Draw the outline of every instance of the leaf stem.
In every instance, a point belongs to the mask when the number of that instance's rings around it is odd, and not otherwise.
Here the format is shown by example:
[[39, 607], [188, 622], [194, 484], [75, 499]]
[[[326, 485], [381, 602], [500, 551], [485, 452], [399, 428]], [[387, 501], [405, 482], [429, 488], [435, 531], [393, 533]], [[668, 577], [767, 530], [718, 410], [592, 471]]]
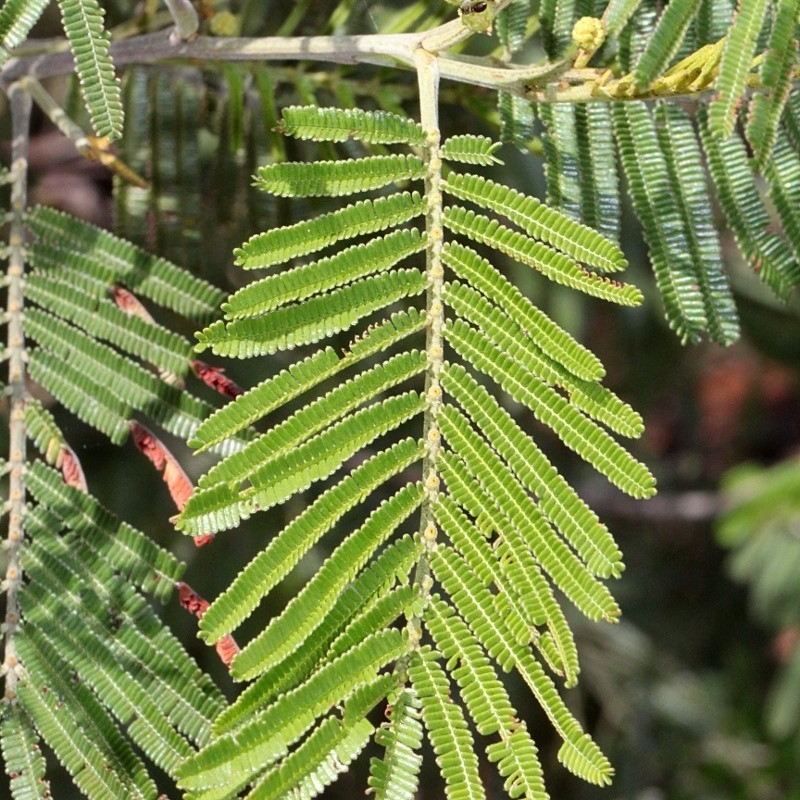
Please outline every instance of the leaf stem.
[[[426, 216], [426, 264], [427, 286], [426, 311], [426, 345], [427, 363], [425, 387], [426, 405], [423, 430], [425, 449], [422, 470], [425, 492], [420, 519], [420, 533], [423, 551], [417, 565], [414, 581], [422, 594], [423, 601], [427, 604], [432, 586], [430, 571], [430, 558], [436, 546], [437, 533], [434, 510], [438, 497], [440, 480], [438, 475], [437, 460], [440, 449], [441, 437], [437, 419], [441, 406], [442, 392], [440, 378], [443, 366], [442, 332], [444, 317], [442, 297], [444, 275], [441, 256], [443, 240], [440, 140], [438, 116], [438, 98], [439, 82], [438, 57], [424, 49], [420, 48], [414, 53], [420, 94], [420, 121], [427, 138], [425, 150], [426, 172], [425, 178]], [[408, 622], [413, 637], [421, 638], [421, 619], [415, 618]]]
[[189, 0], [165, 0], [165, 3], [175, 23], [175, 28], [171, 36], [171, 42], [176, 43], [179, 41], [185, 41], [190, 39], [196, 34], [199, 27], [199, 20], [197, 12], [192, 4]]
[[7, 311], [8, 341], [8, 372], [7, 391], [10, 396], [9, 449], [9, 498], [7, 504], [9, 518], [7, 538], [4, 544], [7, 554], [7, 566], [3, 588], [6, 593], [6, 612], [3, 628], [5, 647], [2, 671], [5, 675], [5, 701], [15, 700], [19, 665], [14, 640], [19, 621], [18, 592], [22, 582], [22, 570], [20, 557], [24, 536], [23, 520], [26, 496], [24, 477], [26, 454], [25, 408], [27, 399], [26, 380], [26, 356], [23, 324], [25, 211], [27, 200], [27, 172], [30, 116], [32, 104], [31, 95], [22, 87], [15, 84], [9, 90], [12, 115], [11, 212], [10, 216]]
[[[474, 34], [459, 18], [425, 31], [399, 34], [375, 34], [339, 36], [284, 37], [280, 36], [255, 38], [198, 36], [190, 41], [172, 41], [170, 31], [160, 31], [113, 42], [110, 53], [117, 67], [166, 61], [172, 59], [218, 61], [320, 61], [351, 64], [362, 63], [415, 69], [414, 53], [421, 48], [432, 53], [437, 53], [461, 43]], [[25, 75], [42, 78], [73, 73], [74, 65], [71, 52], [58, 52], [45, 55], [9, 59], [0, 75], [0, 85], [7, 87]], [[512, 0], [497, 0], [497, 12], [508, 5]], [[460, 69], [459, 63], [454, 61], [455, 68]]]

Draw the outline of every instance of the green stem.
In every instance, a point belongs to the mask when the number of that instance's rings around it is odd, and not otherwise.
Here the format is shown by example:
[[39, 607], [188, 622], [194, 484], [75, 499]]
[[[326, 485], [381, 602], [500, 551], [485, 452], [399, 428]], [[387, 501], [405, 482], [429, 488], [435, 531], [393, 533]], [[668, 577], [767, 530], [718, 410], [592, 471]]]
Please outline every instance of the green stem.
[[6, 613], [3, 628], [5, 639], [4, 660], [2, 670], [5, 674], [5, 699], [10, 702], [16, 698], [16, 685], [20, 667], [13, 637], [19, 623], [18, 593], [22, 582], [22, 570], [20, 556], [24, 538], [23, 522], [26, 494], [24, 479], [26, 452], [25, 408], [27, 399], [25, 361], [26, 357], [23, 322], [24, 247], [25, 228], [24, 217], [27, 200], [27, 171], [30, 115], [32, 103], [30, 94], [21, 86], [13, 85], [9, 92], [12, 115], [12, 157], [11, 172], [12, 180], [7, 287], [8, 375], [7, 390], [10, 397], [9, 448], [9, 496], [7, 507], [9, 518], [7, 538], [5, 542], [7, 565], [3, 587], [6, 593]]
[[[440, 142], [438, 115], [438, 96], [439, 84], [438, 57], [420, 47], [415, 53], [420, 99], [420, 120], [427, 137], [425, 152], [426, 156], [425, 195], [427, 204], [426, 213], [426, 273], [427, 277], [426, 340], [427, 365], [425, 386], [426, 404], [423, 431], [425, 446], [422, 470], [426, 495], [422, 505], [420, 521], [420, 534], [423, 552], [418, 562], [414, 580], [427, 604], [432, 586], [430, 561], [436, 546], [437, 532], [434, 511], [439, 492], [439, 479], [437, 463], [441, 440], [437, 418], [441, 407], [442, 392], [440, 379], [443, 366], [443, 344], [442, 333], [444, 314], [442, 298], [444, 277], [441, 255], [443, 239]], [[421, 619], [415, 618], [410, 621], [409, 628], [418, 641], [421, 637]]]

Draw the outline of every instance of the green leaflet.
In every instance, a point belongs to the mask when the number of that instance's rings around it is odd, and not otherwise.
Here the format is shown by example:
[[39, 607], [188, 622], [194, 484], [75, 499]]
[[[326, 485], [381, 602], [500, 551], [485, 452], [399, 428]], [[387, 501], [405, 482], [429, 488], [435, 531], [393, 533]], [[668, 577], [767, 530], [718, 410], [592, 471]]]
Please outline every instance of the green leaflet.
[[488, 166], [498, 163], [502, 163], [495, 153], [500, 147], [500, 143], [493, 141], [487, 137], [467, 134], [453, 136], [447, 139], [442, 146], [440, 154], [443, 159], [460, 163]]
[[632, 459], [605, 431], [589, 422], [561, 396], [547, 386], [531, 380], [528, 373], [498, 348], [486, 342], [476, 330], [458, 320], [446, 329], [446, 338], [461, 355], [473, 362], [485, 373], [495, 378], [500, 385], [520, 402], [528, 406], [541, 421], [551, 426], [569, 447], [595, 465], [597, 469], [623, 490], [636, 497], [652, 496], [655, 481], [645, 467]]
[[524, 723], [519, 720], [505, 690], [477, 641], [462, 620], [441, 600], [435, 599], [427, 618], [435, 642], [450, 665], [459, 664], [452, 674], [458, 683], [471, 716], [479, 732], [484, 736], [502, 731], [501, 740], [488, 744], [487, 753], [491, 761], [500, 761], [499, 773], [507, 779], [506, 787], [531, 797], [545, 794], [544, 780], [536, 749]]
[[761, 278], [780, 297], [785, 299], [800, 279], [798, 264], [791, 250], [784, 240], [770, 230], [770, 218], [763, 201], [752, 180], [752, 171], [744, 143], [737, 135], [722, 141], [712, 133], [708, 116], [701, 110], [699, 114], [701, 135], [708, 160], [709, 168], [718, 192], [719, 200], [729, 225], [744, 256], [759, 273]]
[[795, 268], [792, 274], [792, 281], [796, 284], [800, 279], [800, 239], [800, 195], [798, 195], [798, 180], [800, 180], [800, 161], [796, 152], [785, 138], [781, 137], [773, 150], [772, 157], [765, 170], [765, 174], [769, 182], [771, 197], [795, 258]]
[[295, 197], [324, 196], [341, 196], [380, 188], [392, 183], [422, 177], [425, 171], [422, 162], [417, 156], [391, 155], [331, 162], [299, 163], [279, 163], [260, 168], [256, 180], [260, 187], [278, 196]]
[[768, 45], [760, 71], [761, 82], [768, 90], [763, 93], [757, 93], [752, 99], [747, 125], [747, 137], [756, 154], [758, 166], [762, 168], [767, 164], [778, 133], [780, 119], [791, 89], [791, 77], [797, 62], [797, 43], [793, 36], [794, 27], [800, 5], [797, 0], [779, 0]]
[[223, 306], [226, 319], [235, 319], [264, 313], [291, 302], [296, 302], [378, 272], [386, 271], [407, 257], [424, 249], [425, 242], [416, 229], [401, 229], [371, 241], [338, 251], [335, 255], [294, 268], [252, 283], [233, 294]]
[[496, 221], [477, 213], [457, 206], [446, 208], [444, 217], [446, 226], [455, 233], [465, 236], [479, 243], [488, 245], [541, 272], [555, 282], [600, 298], [625, 305], [638, 305], [641, 301], [641, 294], [635, 287], [618, 283], [583, 269], [570, 258], [525, 235], [518, 233]]
[[216, 313], [224, 295], [221, 291], [177, 266], [105, 231], [61, 212], [45, 207], [36, 207], [27, 212], [26, 223], [37, 239], [29, 252], [29, 259], [35, 270], [54, 270], [59, 278], [63, 276], [65, 267], [73, 268], [79, 273], [93, 277], [109, 288], [119, 282], [137, 294], [200, 323], [209, 321]]
[[216, 532], [233, 526], [256, 510], [262, 510], [283, 502], [293, 494], [334, 473], [347, 459], [361, 448], [420, 413], [424, 404], [417, 392], [411, 391], [353, 413], [292, 450], [278, 453], [253, 464], [246, 482], [237, 481], [223, 482], [199, 489], [187, 502], [181, 524], [189, 532], [199, 526], [198, 532]]
[[255, 784], [255, 788], [246, 797], [250, 800], [268, 800], [285, 797], [288, 789], [293, 789], [293, 796], [302, 799], [316, 797], [321, 788], [333, 782], [366, 745], [375, 730], [365, 718], [358, 718], [351, 727], [329, 716], [296, 750], [278, 765], [270, 770]]
[[483, 798], [484, 794], [478, 771], [478, 763], [475, 755], [472, 737], [460, 706], [452, 701], [447, 676], [438, 662], [438, 654], [434, 651], [424, 649], [420, 652], [415, 652], [409, 667], [409, 674], [413, 686], [420, 699], [423, 720], [445, 781], [445, 790], [448, 798]]
[[235, 251], [236, 263], [246, 269], [265, 268], [320, 250], [338, 241], [374, 232], [403, 223], [422, 213], [423, 208], [421, 196], [416, 193], [400, 193], [371, 200], [363, 200], [326, 214], [288, 226], [275, 228], [255, 235]]
[[507, 310], [519, 324], [521, 329], [528, 332], [546, 355], [576, 376], [588, 380], [600, 380], [604, 374], [604, 368], [597, 357], [551, 320], [484, 259], [472, 250], [457, 243], [447, 243], [443, 251], [443, 260], [458, 276], [490, 298], [499, 306]]
[[180, 771], [180, 786], [200, 800], [229, 797], [256, 777], [269, 765], [286, 754], [288, 745], [304, 734], [313, 724], [315, 717], [348, 696], [365, 680], [371, 680], [382, 667], [404, 654], [408, 649], [399, 630], [385, 630], [361, 642], [338, 658], [328, 663], [301, 685], [282, 696], [279, 700], [234, 734], [224, 735], [216, 739], [202, 752], [185, 762]]
[[171, 386], [141, 366], [121, 355], [116, 351], [39, 309], [31, 308], [26, 312], [27, 332], [40, 346], [31, 353], [30, 372], [35, 378], [78, 416], [108, 435], [112, 441], [119, 443], [127, 437], [133, 410], [145, 412], [154, 421], [177, 435], [188, 437], [208, 412], [210, 406], [175, 386]]
[[603, 14], [603, 18], [606, 24], [607, 34], [617, 36], [641, 3], [642, 0], [612, 0], [608, 4]]
[[660, 108], [657, 119], [659, 129], [643, 103], [625, 103], [615, 107], [615, 130], [635, 210], [643, 226], [655, 275], [663, 300], [668, 322], [684, 341], [697, 341], [706, 329], [717, 342], [730, 343], [738, 336], [738, 319], [727, 279], [723, 274], [720, 248], [716, 233], [709, 223], [705, 193], [706, 182], [693, 130], [688, 117], [677, 109]]
[[[27, 634], [45, 658], [58, 647], [71, 666], [98, 695], [122, 723], [129, 725], [128, 733], [141, 749], [152, 754], [154, 764], [172, 775], [178, 765], [193, 752], [192, 745], [172, 727], [172, 722], [161, 710], [176, 702], [176, 692], [167, 693], [156, 681], [142, 686], [141, 676], [152, 669], [141, 657], [134, 658], [135, 646], [146, 643], [147, 639], [140, 633], [132, 647], [120, 648], [122, 658], [115, 658], [106, 644], [108, 632], [101, 629], [97, 620], [87, 616], [87, 602], [81, 604], [82, 615], [77, 614], [71, 603], [59, 603], [58, 598], [33, 581], [26, 593], [26, 599], [48, 609], [49, 614], [29, 607], [25, 609], [31, 625], [38, 627]], [[45, 629], [59, 626], [64, 621], [64, 643], [46, 635]], [[52, 568], [52, 563], [38, 563], [32, 562], [43, 570]], [[156, 691], [160, 700], [156, 702], [151, 693]], [[119, 614], [127, 616], [127, 609], [122, 607]], [[131, 676], [138, 673], [139, 681]]]
[[531, 11], [530, 0], [514, 0], [497, 18], [494, 24], [498, 38], [503, 45], [512, 53], [519, 51], [525, 42], [526, 36], [526, 31]]
[[302, 139], [313, 139], [318, 141], [339, 142], [352, 138], [375, 144], [389, 144], [400, 143], [421, 146], [425, 143], [425, 136], [420, 125], [407, 118], [387, 112], [369, 112], [359, 109], [320, 108], [305, 106], [291, 106], [283, 109], [279, 130], [286, 135]]
[[455, 174], [448, 177], [444, 183], [445, 190], [459, 198], [500, 213], [525, 230], [528, 235], [547, 243], [569, 256], [601, 271], [615, 272], [624, 269], [627, 263], [620, 249], [613, 243], [595, 231], [548, 207], [539, 201], [488, 179], [476, 176]]
[[712, 101], [709, 113], [710, 128], [714, 135], [721, 138], [727, 138], [733, 132], [736, 108], [745, 89], [757, 43], [757, 38], [763, 23], [768, 0], [741, 0], [723, 51], [716, 87], [719, 95]]
[[707, 205], [708, 185], [694, 128], [688, 115], [678, 108], [661, 103], [656, 111], [659, 139], [666, 158], [671, 180], [683, 202], [677, 205], [682, 216], [689, 251], [696, 267], [697, 281], [704, 306], [707, 329], [712, 340], [727, 345], [737, 340], [740, 334], [737, 311], [728, 278], [724, 271], [722, 254], [718, 236], [709, 218]]
[[141, 779], [141, 770], [131, 748], [126, 746], [119, 733], [114, 730], [103, 709], [92, 697], [88, 690], [79, 684], [71, 689], [66, 681], [59, 683], [57, 673], [45, 670], [49, 660], [37, 660], [35, 653], [23, 645], [21, 649], [25, 660], [54, 686], [36, 686], [22, 680], [17, 687], [20, 704], [44, 739], [48, 742], [75, 781], [79, 789], [91, 800], [101, 800], [109, 797], [156, 798], [156, 788], [153, 782]]
[[267, 670], [240, 694], [236, 701], [223, 711], [215, 721], [214, 729], [217, 734], [225, 733], [247, 722], [254, 712], [276, 699], [279, 695], [303, 682], [307, 675], [333, 654], [343, 654], [364, 638], [388, 627], [402, 614], [410, 612], [416, 597], [414, 589], [409, 585], [395, 586], [399, 582], [405, 580], [412, 565], [419, 556], [419, 546], [408, 536], [403, 536], [391, 543], [364, 569], [354, 578], [328, 609], [325, 619], [293, 654], [291, 659]]
[[50, 792], [49, 782], [45, 778], [45, 761], [40, 750], [38, 737], [33, 728], [31, 718], [23, 712], [19, 704], [6, 703], [0, 718], [0, 745], [7, 772], [11, 776], [10, 787], [12, 800], [46, 800]]
[[585, 224], [601, 233], [612, 241], [618, 241], [619, 235], [621, 212], [616, 150], [613, 137], [612, 113], [606, 104], [589, 103], [575, 106], [574, 110], [576, 125], [576, 148], [581, 188], [581, 218]]
[[422, 493], [419, 485], [409, 484], [380, 506], [361, 527], [347, 537], [304, 588], [266, 628], [237, 655], [234, 665], [236, 670], [247, 671], [257, 667], [262, 672], [291, 655], [312, 629], [321, 623], [327, 608], [375, 551], [421, 503]]
[[337, 388], [313, 401], [287, 419], [256, 439], [241, 451], [210, 470], [203, 478], [200, 484], [201, 489], [219, 482], [246, 481], [251, 473], [261, 465], [283, 453], [287, 453], [299, 446], [314, 434], [327, 428], [346, 414], [366, 404], [377, 396], [420, 373], [425, 368], [425, 359], [421, 353], [412, 350], [398, 355], [340, 384]]
[[679, 48], [689, 26], [698, 12], [701, 0], [670, 0], [660, 17], [658, 23], [637, 63], [633, 73], [636, 85], [640, 88], [645, 88], [662, 72]]
[[[487, 489], [497, 504], [505, 520], [498, 519], [494, 522], [500, 536], [515, 537], [511, 548], [516, 558], [523, 559], [529, 553], [551, 578], [585, 615], [593, 619], [615, 619], [620, 612], [605, 586], [590, 575], [574, 555], [554, 533], [547, 521], [508, 468], [451, 406], [443, 410], [442, 428], [445, 439], [456, 454], [464, 460], [473, 475], [480, 475]], [[537, 568], [531, 563], [531, 572]]]
[[61, 456], [68, 444], [51, 413], [46, 410], [40, 401], [31, 398], [26, 404], [25, 414], [26, 432], [27, 437], [41, 453], [48, 464], [54, 465]]
[[110, 139], [118, 138], [122, 135], [123, 113], [120, 83], [116, 76], [109, 52], [110, 37], [103, 25], [104, 12], [96, 0], [59, 0], [63, 24], [74, 56], [77, 73], [80, 79], [83, 96], [97, 136], [106, 136]]
[[540, 5], [539, 16], [542, 27], [543, 40], [546, 53], [551, 60], [564, 55], [564, 50], [572, 43], [572, 29], [576, 20], [582, 16], [591, 15], [593, 9], [591, 4], [585, 0], [544, 0]]
[[[200, 450], [204, 450], [221, 442], [234, 432], [241, 430], [289, 400], [310, 388], [413, 333], [419, 331], [424, 325], [424, 317], [411, 308], [408, 313], [396, 313], [388, 320], [372, 328], [356, 342], [352, 343], [349, 352], [342, 357], [337, 356], [331, 348], [320, 350], [253, 388], [206, 419], [196, 432], [191, 444]], [[200, 480], [200, 485], [204, 485], [212, 479], [213, 470]]]
[[407, 688], [402, 690], [387, 713], [388, 720], [376, 731], [375, 742], [386, 750], [382, 759], [372, 758], [370, 762], [370, 776], [368, 782], [370, 789], [379, 800], [414, 800], [419, 781], [418, 775], [422, 762], [422, 757], [419, 752], [422, 742], [422, 725], [420, 719], [420, 700], [413, 688]]
[[582, 192], [580, 186], [578, 136], [574, 111], [571, 106], [558, 104], [541, 104], [536, 107], [536, 114], [543, 124], [542, 141], [545, 160], [545, 173], [547, 181], [546, 204], [561, 211], [574, 219], [580, 219]]
[[7, 0], [0, 10], [0, 67], [11, 57], [11, 51], [25, 40], [29, 32], [38, 20], [50, 0]]
[[509, 92], [499, 91], [498, 96], [498, 108], [501, 123], [500, 134], [502, 140], [512, 143], [521, 149], [527, 147], [534, 137], [534, 115], [532, 105], [529, 101]]
[[95, 562], [106, 561], [111, 572], [118, 571], [133, 584], [148, 592], [152, 592], [163, 601], [169, 597], [176, 581], [182, 577], [184, 566], [168, 551], [160, 547], [144, 534], [119, 520], [90, 495], [66, 484], [55, 471], [37, 462], [31, 464], [28, 474], [28, 487], [34, 499], [54, 516], [58, 524], [66, 526], [70, 532], [65, 538], [80, 553], [85, 547]]
[[454, 309], [461, 319], [484, 331], [493, 344], [506, 352], [534, 376], [548, 385], [561, 387], [567, 391], [572, 405], [616, 432], [636, 436], [641, 429], [641, 419], [624, 402], [594, 382], [577, 380], [559, 365], [552, 363], [517, 322], [470, 287], [455, 283], [446, 286], [443, 296], [447, 304]]
[[622, 568], [620, 552], [606, 528], [555, 469], [546, 457], [522, 431], [507, 412], [501, 409], [496, 400], [461, 367], [451, 364], [443, 377], [444, 386], [459, 402], [528, 489], [539, 498], [539, 506], [552, 523], [557, 526], [585, 561], [589, 569], [602, 577], [619, 574]]
[[53, 313], [82, 328], [92, 336], [106, 341], [173, 374], [182, 375], [188, 370], [191, 353], [191, 345], [185, 338], [162, 327], [125, 312], [109, 299], [107, 288], [81, 275], [70, 274], [68, 281], [49, 273], [35, 274], [28, 278], [26, 288], [27, 297]]
[[209, 348], [216, 354], [244, 358], [272, 353], [277, 351], [315, 342], [336, 332], [346, 330], [364, 317], [396, 300], [421, 293], [424, 289], [424, 275], [415, 269], [403, 269], [362, 279], [322, 296], [313, 298], [302, 304], [282, 307], [265, 316], [247, 317], [229, 322], [218, 321], [198, 334], [198, 350]]
[[697, 33], [699, 42], [704, 43], [717, 42], [729, 32], [732, 18], [736, 4], [733, 0], [703, 0], [697, 18]]
[[213, 603], [204, 616], [200, 628], [213, 631], [218, 624], [221, 630], [231, 630], [246, 618], [266, 592], [286, 575], [308, 549], [350, 508], [354, 507], [366, 493], [400, 471], [419, 456], [419, 448], [411, 440], [405, 440], [365, 463], [324, 493], [274, 539], [267, 548], [242, 571], [228, 589]]

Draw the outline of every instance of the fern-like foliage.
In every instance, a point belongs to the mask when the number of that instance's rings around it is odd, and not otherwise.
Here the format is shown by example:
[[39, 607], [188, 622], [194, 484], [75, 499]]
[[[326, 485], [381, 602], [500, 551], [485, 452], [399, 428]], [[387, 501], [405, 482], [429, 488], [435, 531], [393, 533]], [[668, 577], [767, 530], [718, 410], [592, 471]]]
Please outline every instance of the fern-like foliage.
[[[614, 621], [619, 611], [602, 579], [620, 574], [621, 556], [609, 533], [495, 396], [500, 390], [557, 434], [565, 444], [635, 498], [653, 493], [653, 478], [611, 435], [639, 436], [640, 416], [600, 383], [605, 370], [595, 356], [540, 311], [476, 248], [521, 262], [565, 286], [627, 306], [640, 302], [639, 291], [608, 276], [626, 266], [619, 248], [599, 233], [506, 186], [442, 165], [494, 161], [495, 145], [479, 137], [460, 136], [441, 145], [417, 124], [392, 115], [293, 106], [284, 110], [282, 130], [296, 137], [338, 142], [347, 137], [403, 145], [414, 151], [344, 160], [269, 165], [259, 170], [256, 183], [266, 191], [293, 197], [383, 192], [307, 221], [255, 235], [236, 252], [240, 266], [270, 270], [228, 298], [223, 318], [199, 333], [199, 348], [241, 359], [300, 347], [301, 359], [215, 413], [197, 429], [192, 444], [201, 449], [218, 446], [302, 396], [305, 406], [274, 424], [203, 476], [178, 521], [188, 533], [221, 531], [322, 481], [318, 497], [278, 533], [211, 606], [201, 621], [201, 636], [211, 643], [234, 631], [323, 536], [360, 517], [293, 601], [241, 650], [230, 665], [234, 678], [253, 682], [215, 724], [215, 737], [181, 768], [181, 785], [193, 799], [225, 798], [250, 786], [248, 797], [311, 796], [307, 775], [320, 773], [317, 789], [328, 781], [331, 759], [347, 763], [372, 736], [386, 750], [372, 762], [370, 784], [381, 797], [412, 797], [416, 783], [422, 723], [436, 752], [449, 797], [483, 797], [472, 729], [492, 738], [487, 751], [513, 795], [546, 795], [535, 744], [507, 695], [499, 673], [516, 670], [564, 740], [559, 756], [568, 769], [596, 784], [610, 780], [610, 765], [561, 700], [555, 681], [573, 685], [579, 672], [576, 648], [556, 591], [593, 620]], [[346, 330], [350, 339], [344, 348], [305, 349]], [[377, 730], [366, 714], [388, 698], [392, 710]], [[450, 698], [455, 682], [466, 702], [466, 712]], [[367, 500], [379, 490], [386, 496], [376, 507]]]
[[[49, 797], [40, 742], [44, 740], [86, 798], [157, 798], [156, 773], [175, 777], [180, 764], [209, 738], [212, 720], [226, 707], [221, 691], [193, 661], [153, 608], [149, 597], [166, 603], [180, 583], [185, 564], [142, 532], [121, 521], [88, 493], [80, 463], [51, 412], [30, 396], [24, 404], [24, 431], [40, 454], [23, 468], [28, 502], [24, 516], [25, 543], [21, 561], [25, 582], [14, 591], [18, 617], [12, 630], [15, 703], [4, 704], [0, 740], [14, 798]], [[192, 434], [212, 407], [186, 389], [192, 363], [190, 342], [156, 323], [132, 293], [199, 323], [212, 319], [221, 296], [216, 289], [163, 259], [156, 258], [106, 232], [52, 209], [34, 208], [25, 219], [32, 237], [26, 253], [29, 270], [24, 286], [28, 373], [46, 392], [114, 442], [123, 442], [137, 416], [184, 437]]]
[[[0, 718], [0, 742], [14, 798], [47, 797], [43, 741], [89, 798], [156, 797], [163, 774], [193, 798], [314, 797], [374, 741], [368, 784], [380, 798], [414, 797], [425, 735], [436, 753], [448, 797], [483, 797], [478, 735], [510, 796], [546, 797], [543, 772], [527, 720], [512, 704], [503, 672], [525, 683], [563, 742], [558, 757], [569, 770], [595, 784], [607, 783], [613, 770], [558, 693], [579, 679], [579, 658], [562, 599], [592, 620], [615, 621], [619, 610], [604, 581], [622, 572], [621, 554], [608, 531], [552, 464], [534, 431], [547, 431], [622, 490], [638, 498], [653, 493], [653, 477], [616, 440], [641, 434], [640, 416], [603, 385], [603, 364], [508, 281], [503, 266], [513, 261], [570, 290], [624, 306], [637, 305], [642, 293], [615, 279], [626, 263], [619, 247], [622, 176], [642, 225], [669, 324], [683, 341], [736, 339], [739, 320], [708, 203], [710, 183], [743, 255], [782, 299], [800, 282], [800, 96], [797, 91], [796, 0], [719, 0], [613, 0], [589, 26], [598, 36], [573, 39], [573, 25], [596, 9], [582, 0], [542, 0], [532, 21], [530, 1], [461, 4], [463, 26], [481, 33], [494, 23], [501, 47], [491, 59], [447, 60], [451, 74], [484, 68], [497, 84], [501, 134], [527, 148], [538, 124], [547, 177], [547, 204], [469, 170], [497, 164], [498, 144], [485, 136], [456, 135], [441, 143], [428, 104], [424, 127], [398, 113], [395, 86], [292, 72], [293, 92], [307, 104], [323, 93], [342, 108], [291, 107], [277, 120], [276, 75], [262, 67], [219, 66], [224, 100], [192, 71], [129, 70], [123, 87], [129, 122], [119, 159], [103, 146], [94, 149], [135, 181], [116, 187], [116, 220], [126, 235], [194, 268], [209, 240], [201, 176], [216, 176], [212, 202], [244, 227], [298, 198], [334, 198], [320, 216], [257, 233], [235, 252], [238, 267], [265, 271], [222, 303], [224, 294], [167, 260], [49, 208], [23, 213], [24, 199], [12, 196], [8, 309], [11, 415], [9, 548], [14, 554], [6, 576], [9, 699]], [[308, 502], [263, 548], [210, 607], [181, 582], [183, 564], [91, 497], [75, 453], [53, 415], [26, 393], [26, 374], [67, 409], [119, 445], [133, 434], [173, 490], [183, 530], [203, 539], [309, 491]], [[58, 0], [91, 123], [100, 136], [119, 137], [124, 116], [101, 5], [94, 0]], [[148, 599], [167, 601], [175, 587], [237, 679], [250, 683], [230, 707], [159, 620]], [[252, 359], [297, 350], [295, 361], [245, 393], [193, 358], [191, 344], [152, 317], [168, 311], [203, 327], [198, 346], [223, 356]], [[231, 636], [324, 537], [336, 547], [288, 605], [239, 649]], [[141, 421], [221, 455], [193, 492], [187, 477]], [[0, 65], [23, 43], [45, 7], [43, 0], [7, 0], [0, 10]], [[15, 146], [27, 136], [19, 109], [38, 66], [24, 60], [3, 81], [15, 109]], [[502, 68], [538, 33], [549, 63], [516, 82]], [[291, 162], [284, 136], [321, 142], [325, 159]], [[242, 216], [230, 168], [244, 176], [264, 160]], [[195, 373], [236, 400], [218, 411], [197, 392]], [[297, 4], [281, 31], [294, 32], [309, 4]], [[672, 100], [701, 94], [711, 103], [694, 111]], [[337, 34], [351, 4], [341, 3], [328, 23]], [[383, 112], [354, 109], [359, 91]], [[391, 59], [406, 47], [402, 38], [387, 40]], [[404, 56], [431, 57], [416, 41]], [[25, 459], [24, 436], [40, 453]], [[19, 187], [22, 154], [11, 171]]]
[[[719, 238], [706, 203], [710, 182], [716, 187], [727, 226], [733, 231], [742, 253], [779, 297], [784, 298], [798, 285], [796, 202], [786, 190], [786, 171], [797, 154], [797, 140], [792, 138], [796, 100], [791, 81], [797, 66], [796, 23], [798, 5], [794, 0], [742, 2], [734, 15], [729, 3], [674, 0], [661, 9], [652, 3], [611, 2], [598, 22], [607, 38], [598, 50], [597, 64], [612, 64], [612, 71], [594, 86], [586, 99], [625, 100], [608, 108], [570, 104], [537, 103], [536, 110], [542, 128], [549, 203], [616, 239], [619, 228], [617, 165], [621, 164], [636, 215], [642, 226], [668, 322], [683, 341], [698, 341], [703, 335], [726, 345], [739, 338], [739, 321]], [[552, 57], [563, 53], [576, 13], [559, 3], [541, 17], [544, 41], [553, 43]], [[670, 97], [705, 92], [712, 97], [708, 107], [679, 108]], [[771, 215], [763, 194], [752, 181], [753, 168], [761, 170], [777, 214]], [[779, 151], [788, 160], [779, 166], [772, 163]], [[635, 99], [656, 98], [655, 109]], [[544, 87], [540, 95], [546, 99], [551, 87]]]

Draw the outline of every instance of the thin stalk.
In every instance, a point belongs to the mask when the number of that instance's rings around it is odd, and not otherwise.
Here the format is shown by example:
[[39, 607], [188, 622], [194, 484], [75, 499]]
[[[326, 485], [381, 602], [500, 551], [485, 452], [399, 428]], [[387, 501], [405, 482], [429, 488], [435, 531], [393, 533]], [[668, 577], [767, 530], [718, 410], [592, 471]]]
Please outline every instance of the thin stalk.
[[[421, 48], [414, 53], [420, 96], [420, 121], [427, 138], [425, 151], [426, 169], [425, 179], [426, 217], [426, 264], [427, 286], [426, 309], [426, 345], [427, 363], [425, 387], [426, 404], [423, 432], [425, 447], [422, 469], [425, 491], [420, 520], [420, 532], [423, 552], [418, 562], [414, 580], [427, 603], [433, 583], [430, 571], [430, 560], [436, 546], [437, 530], [434, 511], [438, 498], [440, 482], [437, 463], [441, 445], [441, 435], [437, 419], [442, 403], [441, 373], [443, 368], [443, 338], [444, 309], [442, 300], [444, 277], [441, 255], [443, 240], [443, 210], [441, 186], [440, 134], [438, 116], [439, 73], [437, 56]], [[421, 619], [413, 618], [409, 623], [409, 629], [418, 641], [421, 637]]]
[[[400, 34], [372, 34], [347, 36], [275, 37], [252, 38], [199, 36], [189, 41], [172, 41], [169, 32], [161, 31], [115, 42], [111, 46], [110, 53], [117, 67], [167, 61], [171, 59], [215, 61], [317, 61], [352, 64], [362, 63], [416, 69], [414, 53], [421, 48], [433, 53], [439, 53], [464, 41], [474, 34], [459, 18], [426, 31]], [[0, 85], [8, 86], [26, 74], [39, 79], [73, 73], [74, 65], [71, 53], [60, 52], [36, 57], [9, 59], [3, 70]], [[509, 4], [512, 0], [497, 0], [497, 12]], [[456, 72], [461, 67], [456, 63]]]
[[7, 567], [3, 588], [6, 593], [6, 614], [3, 626], [5, 646], [2, 670], [5, 674], [5, 699], [10, 702], [16, 698], [16, 685], [20, 667], [13, 638], [19, 623], [18, 593], [22, 583], [22, 571], [20, 556], [24, 538], [23, 522], [26, 498], [24, 475], [26, 456], [25, 408], [27, 399], [26, 380], [26, 356], [23, 324], [24, 244], [25, 231], [24, 216], [27, 199], [27, 172], [30, 116], [32, 104], [31, 96], [20, 85], [12, 85], [9, 92], [12, 115], [12, 153], [11, 174], [12, 180], [7, 287], [8, 374], [7, 391], [10, 397], [9, 448], [9, 496], [6, 507], [9, 517], [7, 538], [4, 544], [7, 554]]
[[172, 43], [188, 40], [195, 36], [199, 28], [199, 18], [197, 12], [192, 4], [190, 0], [165, 0], [168, 9], [175, 23], [175, 28], [171, 36]]

